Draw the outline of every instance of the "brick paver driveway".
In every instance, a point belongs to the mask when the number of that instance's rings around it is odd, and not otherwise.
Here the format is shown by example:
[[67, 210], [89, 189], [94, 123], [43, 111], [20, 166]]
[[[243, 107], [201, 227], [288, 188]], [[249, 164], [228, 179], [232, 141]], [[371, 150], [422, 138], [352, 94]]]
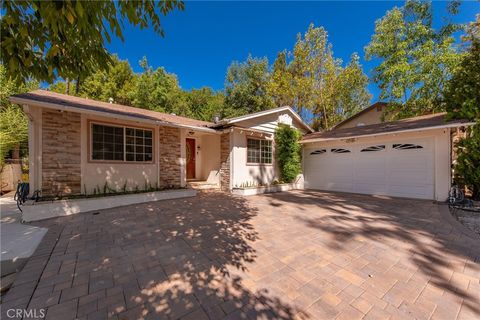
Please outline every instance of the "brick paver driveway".
[[480, 240], [467, 231], [448, 215], [446, 208], [424, 201], [392, 199], [355, 195], [301, 191], [243, 198], [216, 194], [204, 194], [195, 198], [165, 201], [102, 211], [98, 214], [84, 214], [36, 223], [50, 228], [49, 233], [19, 276], [10, 292], [3, 298], [2, 319], [9, 308], [47, 309], [46, 319], [139, 318], [164, 319], [282, 319], [297, 318], [320, 319], [471, 319], [480, 317]]

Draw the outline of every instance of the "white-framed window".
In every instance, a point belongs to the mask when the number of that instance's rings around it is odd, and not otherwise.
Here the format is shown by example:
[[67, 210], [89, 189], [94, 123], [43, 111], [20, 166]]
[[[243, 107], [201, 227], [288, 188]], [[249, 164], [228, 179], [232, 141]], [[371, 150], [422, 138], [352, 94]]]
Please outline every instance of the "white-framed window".
[[272, 140], [253, 139], [249, 138], [247, 140], [247, 163], [252, 164], [272, 164], [272, 158], [273, 160], [272, 151]]
[[150, 129], [136, 128], [131, 127], [97, 123], [91, 123], [91, 160], [96, 161], [115, 161], [138, 162], [151, 162], [153, 159], [153, 130]]

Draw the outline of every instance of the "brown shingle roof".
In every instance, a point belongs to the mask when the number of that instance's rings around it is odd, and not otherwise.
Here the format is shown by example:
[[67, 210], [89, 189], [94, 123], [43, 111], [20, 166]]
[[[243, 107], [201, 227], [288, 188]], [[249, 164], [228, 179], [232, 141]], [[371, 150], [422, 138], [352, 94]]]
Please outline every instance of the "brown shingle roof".
[[193, 119], [154, 111], [150, 110], [111, 103], [77, 97], [53, 92], [45, 90], [36, 90], [31, 92], [22, 94], [18, 94], [11, 97], [12, 102], [16, 103], [16, 98], [25, 99], [35, 102], [49, 103], [61, 106], [66, 106], [88, 111], [104, 112], [112, 114], [134, 117], [142, 119], [165, 122], [169, 123], [189, 126], [206, 127], [213, 124], [213, 123]]
[[396, 121], [349, 128], [339, 129], [335, 129], [323, 132], [317, 132], [305, 135], [301, 141], [306, 141], [315, 139], [324, 140], [351, 138], [361, 136], [390, 133], [407, 130], [418, 130], [431, 127], [435, 127], [445, 125], [452, 125], [456, 124], [460, 126], [471, 122], [468, 120], [458, 120], [446, 121], [445, 117], [446, 113], [437, 113], [428, 115], [404, 119]]

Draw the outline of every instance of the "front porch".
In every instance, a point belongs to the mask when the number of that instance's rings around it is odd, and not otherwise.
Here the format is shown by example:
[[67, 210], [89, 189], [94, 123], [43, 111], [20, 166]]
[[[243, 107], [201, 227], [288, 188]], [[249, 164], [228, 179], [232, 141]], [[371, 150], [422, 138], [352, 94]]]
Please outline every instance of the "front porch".
[[220, 171], [221, 167], [220, 150], [220, 134], [190, 130], [185, 130], [182, 139], [182, 157], [185, 161], [182, 174], [187, 187], [195, 189], [216, 189], [220, 188]]

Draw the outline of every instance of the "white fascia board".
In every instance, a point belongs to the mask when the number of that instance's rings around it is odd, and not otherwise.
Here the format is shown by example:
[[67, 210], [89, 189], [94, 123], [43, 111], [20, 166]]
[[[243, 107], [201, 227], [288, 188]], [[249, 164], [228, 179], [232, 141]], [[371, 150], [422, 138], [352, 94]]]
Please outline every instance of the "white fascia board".
[[298, 121], [306, 128], [311, 132], [314, 132], [314, 130], [302, 120], [302, 119], [292, 108], [288, 106], [283, 106], [285, 107], [276, 108], [263, 111], [252, 114], [248, 114], [244, 116], [228, 119], [219, 122], [219, 125], [222, 125], [231, 124], [251, 119], [267, 115], [274, 113], [283, 111], [288, 110], [294, 117], [297, 121]]
[[470, 122], [466, 123], [456, 123], [444, 125], [428, 127], [411, 129], [402, 130], [389, 132], [375, 133], [371, 134], [359, 135], [346, 137], [332, 138], [321, 138], [311, 139], [300, 141], [300, 143], [304, 144], [318, 142], [322, 142], [338, 140], [344, 140], [362, 138], [366, 137], [370, 137], [390, 135], [402, 133], [414, 132], [418, 132], [430, 130], [459, 127], [466, 126], [471, 126], [477, 124], [474, 122]]
[[189, 125], [185, 125], [172, 123], [159, 120], [153, 120], [141, 118], [133, 116], [114, 114], [104, 111], [89, 110], [73, 107], [61, 105], [53, 103], [41, 102], [38, 101], [15, 97], [10, 97], [10, 101], [13, 103], [23, 105], [30, 105], [39, 106], [45, 108], [87, 114], [94, 115], [122, 120], [145, 123], [149, 124], [172, 127], [189, 129], [192, 130], [217, 134], [221, 134], [217, 130], [209, 128], [200, 127]]

